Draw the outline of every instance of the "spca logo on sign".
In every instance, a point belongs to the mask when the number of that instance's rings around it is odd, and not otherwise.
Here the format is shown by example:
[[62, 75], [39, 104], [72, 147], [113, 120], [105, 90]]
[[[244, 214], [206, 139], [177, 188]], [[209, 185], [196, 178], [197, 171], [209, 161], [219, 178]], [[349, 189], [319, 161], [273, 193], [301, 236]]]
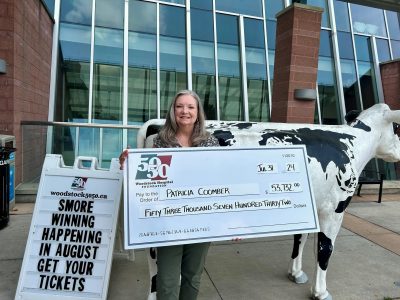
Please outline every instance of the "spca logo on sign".
[[166, 180], [168, 177], [168, 171], [171, 163], [172, 157], [171, 155], [144, 154], [141, 154], [140, 162], [137, 168], [137, 172], [136, 177], [137, 180], [143, 179], [160, 180]]
[[75, 177], [73, 182], [71, 186], [72, 189], [77, 189], [82, 190], [84, 189], [88, 178], [84, 177]]

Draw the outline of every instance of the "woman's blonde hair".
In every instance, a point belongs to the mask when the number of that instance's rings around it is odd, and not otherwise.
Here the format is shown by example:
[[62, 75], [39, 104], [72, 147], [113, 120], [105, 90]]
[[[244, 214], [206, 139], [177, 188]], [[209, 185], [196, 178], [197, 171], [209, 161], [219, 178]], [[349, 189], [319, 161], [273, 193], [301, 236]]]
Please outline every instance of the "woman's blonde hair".
[[205, 115], [204, 110], [201, 103], [200, 98], [194, 91], [188, 90], [180, 90], [176, 95], [170, 106], [166, 116], [166, 120], [165, 124], [159, 132], [159, 136], [162, 142], [168, 145], [174, 146], [178, 145], [176, 137], [176, 133], [178, 129], [178, 124], [176, 123], [175, 108], [175, 104], [177, 100], [180, 96], [189, 95], [193, 97], [196, 100], [198, 113], [191, 138], [192, 146], [196, 146], [208, 138], [210, 134], [206, 131], [205, 126]]

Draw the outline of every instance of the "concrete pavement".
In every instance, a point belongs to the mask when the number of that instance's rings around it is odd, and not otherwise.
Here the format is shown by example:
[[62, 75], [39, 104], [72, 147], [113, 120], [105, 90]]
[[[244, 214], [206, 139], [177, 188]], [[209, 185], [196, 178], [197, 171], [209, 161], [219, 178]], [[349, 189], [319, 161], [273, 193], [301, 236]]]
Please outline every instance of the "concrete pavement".
[[[376, 195], [368, 195], [354, 198], [347, 210], [344, 222], [335, 244], [335, 250], [329, 265], [327, 279], [328, 290], [336, 300], [359, 299], [400, 299], [400, 194], [384, 194], [381, 205], [376, 202]], [[199, 300], [242, 300], [309, 299], [311, 283], [296, 285], [288, 280], [286, 274], [292, 247], [292, 236], [284, 236], [271, 238], [249, 239], [238, 242], [227, 242], [213, 243], [210, 249], [200, 291]], [[15, 211], [11, 212], [9, 225], [0, 232], [0, 300], [14, 299], [32, 215], [33, 203], [17, 203]], [[124, 254], [114, 254], [109, 287], [108, 300], [146, 299], [149, 283], [146, 257], [144, 251], [135, 251], [135, 260], [130, 262]], [[311, 280], [314, 271], [313, 234], [306, 245], [303, 263], [304, 268]]]

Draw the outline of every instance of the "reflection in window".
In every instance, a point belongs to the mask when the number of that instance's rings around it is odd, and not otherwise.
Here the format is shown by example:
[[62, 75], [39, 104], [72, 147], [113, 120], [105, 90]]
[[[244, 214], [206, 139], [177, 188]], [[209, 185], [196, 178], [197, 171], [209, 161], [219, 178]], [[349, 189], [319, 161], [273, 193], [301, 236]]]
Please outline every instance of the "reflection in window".
[[322, 27], [325, 27], [330, 28], [329, 14], [328, 9], [328, 5], [327, 0], [307, 0], [307, 5], [315, 6], [317, 7], [321, 7], [323, 10], [321, 24]]
[[54, 126], [53, 129], [52, 153], [62, 154], [63, 160], [66, 166], [73, 166], [75, 158], [76, 140], [76, 131], [79, 130], [77, 127], [64, 127]]
[[377, 37], [376, 42], [377, 50], [379, 62], [383, 62], [391, 60], [390, 59], [390, 52], [388, 40], [384, 39], [378, 39]]
[[206, 10], [211, 10], [213, 9], [213, 5], [212, 0], [192, 0], [190, 1], [191, 9], [193, 9], [194, 8]]
[[358, 89], [358, 85], [357, 80], [355, 69], [355, 64], [353, 60], [341, 59], [340, 62], [341, 66], [341, 70], [343, 89], [345, 103], [346, 113], [352, 110], [361, 110], [361, 101]]
[[346, 32], [338, 32], [338, 42], [339, 52], [340, 58], [349, 59], [354, 59], [354, 55], [352, 43], [351, 34]]
[[244, 120], [242, 97], [241, 63], [240, 59], [239, 38], [239, 30], [238, 17], [227, 15], [217, 14], [217, 39], [218, 43], [217, 47], [218, 51], [219, 89], [220, 113], [220, 120]]
[[246, 67], [247, 73], [247, 88], [248, 98], [249, 120], [259, 122], [269, 120], [269, 111], [268, 86], [266, 68], [265, 50], [264, 33], [263, 22], [259, 20], [245, 18], [244, 21], [245, 45]]
[[132, 124], [137, 122], [142, 123], [152, 118], [157, 118], [157, 78], [156, 67], [157, 63], [156, 48], [156, 26], [157, 22], [156, 17], [156, 4], [148, 2], [136, 1], [129, 1], [129, 8], [128, 59], [128, 123]]
[[184, 5], [185, 4], [185, 0], [162, 0], [163, 2], [167, 2], [171, 3], [180, 4]]
[[[340, 112], [339, 101], [337, 91], [337, 87], [334, 64], [334, 60], [332, 54], [332, 44], [330, 35], [330, 31], [322, 30], [320, 38], [320, 48], [317, 79], [319, 98], [319, 102], [322, 124], [326, 124], [331, 125], [336, 124], [340, 124]], [[318, 123], [318, 118], [315, 119]], [[315, 111], [318, 112], [317, 108]]]
[[[89, 91], [90, 81], [90, 51], [91, 29], [90, 25], [82, 25], [88, 20], [82, 19], [77, 20], [82, 24], [76, 24], [60, 22], [59, 40], [60, 50], [60, 63], [59, 68], [63, 75], [58, 77], [61, 82], [58, 82], [59, 90], [65, 91], [56, 98], [57, 100], [55, 120], [73, 122], [88, 122], [88, 116]], [[61, 14], [65, 20], [75, 20], [71, 17], [76, 8], [73, 2], [64, 1], [61, 7]], [[89, 13], [91, 13], [91, 5], [89, 5]], [[84, 2], [90, 4], [90, 1]], [[89, 14], [88, 19], [91, 19]], [[68, 2], [70, 5], [64, 3]]]
[[386, 30], [385, 26], [383, 10], [371, 7], [363, 6], [355, 4], [350, 4], [354, 32], [359, 33], [367, 34], [377, 36], [381, 36], [386, 37]]
[[123, 148], [122, 137], [122, 129], [106, 128], [101, 128], [100, 131], [102, 138], [101, 150], [100, 165], [103, 168], [110, 168], [111, 159], [118, 156]]
[[200, 97], [202, 101], [207, 119], [217, 119], [216, 93], [215, 76], [214, 36], [213, 23], [213, 16], [211, 11], [192, 9], [191, 12], [191, 32], [192, 40], [191, 44], [192, 48], [192, 81], [193, 89]]
[[359, 77], [361, 91], [363, 104], [363, 109], [366, 109], [372, 106], [378, 102], [378, 96], [377, 92], [376, 83], [375, 71], [373, 65], [373, 60], [372, 55], [370, 38], [368, 37], [355, 35], [355, 42], [357, 57], [357, 62]]
[[215, 0], [216, 10], [229, 12], [253, 16], [262, 17], [262, 4], [261, 0], [245, 0], [247, 1], [239, 0]]
[[123, 78], [123, 29], [104, 28], [99, 26], [105, 26], [117, 28], [122, 28], [124, 19], [123, 0], [113, 1], [112, 3], [106, 0], [96, 1], [96, 23], [94, 41], [94, 63], [93, 86], [93, 100], [92, 109], [93, 113], [92, 118], [94, 122], [111, 123], [122, 123], [122, 100]]
[[80, 24], [91, 25], [92, 15], [92, 0], [73, 0], [67, 1], [63, 0], [65, 1], [61, 1], [60, 16], [60, 21], [63, 22], [75, 23]]
[[270, 83], [271, 89], [273, 85], [274, 65], [275, 56], [276, 38], [276, 32], [277, 22], [275, 21], [266, 21], [267, 33], [268, 53], [269, 70], [270, 78]]
[[107, 0], [96, 0], [96, 4], [95, 23], [96, 26], [106, 27], [110, 28], [123, 29], [124, 19], [124, 0], [115, 0], [111, 1]]
[[348, 9], [347, 2], [340, 1], [338, 0], [334, 0], [334, 9], [336, 24], [337, 30], [343, 31], [350, 32], [350, 26]]
[[353, 47], [351, 38], [351, 34], [346, 32], [338, 32], [338, 41], [342, 78], [343, 90], [345, 103], [346, 113], [352, 110], [361, 110], [361, 99], [358, 88], [358, 84], [356, 75], [354, 57]]
[[175, 95], [178, 91], [187, 87], [186, 60], [186, 44], [185, 39], [186, 35], [185, 30], [186, 30], [185, 9], [180, 7], [160, 5], [160, 91], [161, 95], [160, 100], [160, 109], [161, 117], [165, 117], [170, 103]]
[[78, 130], [79, 137], [78, 144], [79, 145], [78, 150], [78, 156], [99, 157], [99, 144], [100, 132], [100, 128], [94, 128], [80, 127], [76, 130]]
[[265, 13], [266, 19], [271, 20], [276, 20], [276, 14], [282, 10], [284, 9], [284, 1], [282, 0], [274, 0], [272, 1], [265, 1]]
[[53, 16], [54, 18], [54, 7], [55, 3], [53, 2], [56, 0], [44, 0], [44, 2], [49, 11], [52, 17]]
[[400, 58], [400, 41], [392, 40], [391, 41], [392, 49], [393, 59], [395, 59]]
[[399, 16], [397, 12], [390, 11], [386, 11], [386, 15], [387, 21], [390, 37], [391, 39], [400, 40], [400, 29]]

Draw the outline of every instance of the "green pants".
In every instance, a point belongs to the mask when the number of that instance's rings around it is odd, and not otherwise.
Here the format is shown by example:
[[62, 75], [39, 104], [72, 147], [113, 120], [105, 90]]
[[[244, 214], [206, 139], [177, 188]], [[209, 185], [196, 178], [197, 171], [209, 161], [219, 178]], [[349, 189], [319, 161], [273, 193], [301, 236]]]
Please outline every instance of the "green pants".
[[[206, 257], [210, 244], [211, 243], [202, 243], [183, 245], [161, 247], [157, 248], [157, 284], [156, 282], [157, 296], [157, 300], [193, 300], [197, 299], [200, 283], [201, 276], [203, 271]], [[180, 274], [181, 276], [181, 284], [180, 281]]]

